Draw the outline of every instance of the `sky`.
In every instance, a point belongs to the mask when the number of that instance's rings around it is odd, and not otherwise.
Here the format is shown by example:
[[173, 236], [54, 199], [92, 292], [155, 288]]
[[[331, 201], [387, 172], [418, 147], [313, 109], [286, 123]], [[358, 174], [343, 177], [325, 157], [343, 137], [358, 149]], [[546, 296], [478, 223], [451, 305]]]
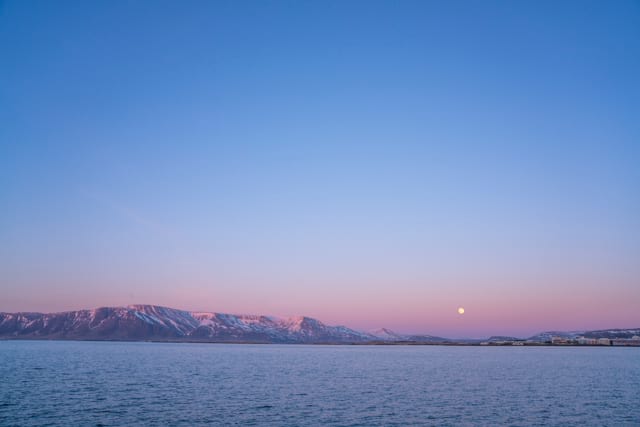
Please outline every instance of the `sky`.
[[545, 330], [573, 330], [640, 326], [640, 3], [636, 1], [201, 1], [14, 1], [0, 1], [0, 311], [55, 311], [144, 303], [194, 310], [286, 316], [305, 315], [365, 331], [383, 327], [405, 333], [426, 333], [451, 337], [526, 336]]

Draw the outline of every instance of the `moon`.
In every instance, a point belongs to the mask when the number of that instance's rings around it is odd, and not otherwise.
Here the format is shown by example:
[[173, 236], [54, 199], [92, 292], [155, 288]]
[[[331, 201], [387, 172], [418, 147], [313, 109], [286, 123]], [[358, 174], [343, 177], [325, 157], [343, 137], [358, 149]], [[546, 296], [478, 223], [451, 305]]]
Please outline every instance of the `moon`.
[[465, 313], [465, 309], [463, 307], [459, 307], [457, 310], [458, 314], [463, 315]]

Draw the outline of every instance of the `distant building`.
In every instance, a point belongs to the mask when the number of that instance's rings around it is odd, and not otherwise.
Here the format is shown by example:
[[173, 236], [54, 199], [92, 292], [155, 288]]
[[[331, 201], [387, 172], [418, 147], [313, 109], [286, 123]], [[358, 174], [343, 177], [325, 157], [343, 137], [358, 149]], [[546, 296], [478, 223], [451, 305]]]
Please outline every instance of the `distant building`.
[[608, 338], [600, 338], [597, 340], [597, 344], [600, 345], [610, 346], [611, 344], [611, 340]]
[[577, 343], [581, 345], [596, 345], [598, 344], [598, 340], [595, 338], [588, 338], [581, 336], [582, 337], [577, 337]]
[[635, 339], [635, 337], [631, 339], [613, 339], [611, 345], [616, 346], [636, 346], [640, 347], [640, 339]]
[[555, 336], [554, 335], [551, 339], [551, 343], [554, 345], [564, 345], [571, 344], [570, 340], [565, 337]]

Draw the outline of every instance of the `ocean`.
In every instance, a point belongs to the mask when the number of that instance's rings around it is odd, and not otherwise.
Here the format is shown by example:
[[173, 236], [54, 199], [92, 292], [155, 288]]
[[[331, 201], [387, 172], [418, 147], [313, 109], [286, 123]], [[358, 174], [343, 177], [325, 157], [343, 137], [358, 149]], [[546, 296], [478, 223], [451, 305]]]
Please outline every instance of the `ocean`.
[[207, 425], [326, 426], [366, 426], [475, 425], [640, 426], [640, 349], [604, 347], [495, 347], [271, 345], [43, 341], [0, 341], [0, 426], [191, 426]]

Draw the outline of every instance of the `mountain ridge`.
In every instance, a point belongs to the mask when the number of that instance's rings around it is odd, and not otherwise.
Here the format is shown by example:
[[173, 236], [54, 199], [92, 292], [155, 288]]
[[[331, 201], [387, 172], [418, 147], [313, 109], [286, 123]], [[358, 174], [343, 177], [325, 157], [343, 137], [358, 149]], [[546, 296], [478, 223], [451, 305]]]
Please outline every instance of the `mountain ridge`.
[[197, 341], [210, 342], [339, 343], [362, 342], [374, 340], [374, 336], [342, 326], [329, 326], [318, 320], [304, 316], [299, 316], [283, 319], [268, 316], [180, 310], [168, 307], [144, 304], [136, 304], [123, 307], [105, 307], [53, 313], [24, 312], [10, 313], [0, 313], [0, 338], [50, 339], [143, 340]]
[[[369, 332], [362, 332], [343, 326], [330, 326], [314, 318], [303, 316], [280, 318], [271, 316], [182, 310], [163, 306], [144, 304], [135, 304], [121, 307], [106, 307], [49, 313], [32, 312], [0, 313], [0, 339], [51, 339], [140, 341], [149, 340], [172, 341], [261, 343], [373, 343], [377, 342], [398, 343], [404, 342], [433, 344], [460, 343], [470, 340], [458, 340], [423, 334], [400, 334], [385, 327]], [[621, 328], [587, 331], [547, 331], [528, 337], [525, 341], [542, 343], [550, 341], [555, 336], [573, 339], [581, 335], [590, 338], [629, 338], [640, 335], [640, 328]], [[494, 336], [489, 341], [515, 340], [524, 342], [525, 338]]]

